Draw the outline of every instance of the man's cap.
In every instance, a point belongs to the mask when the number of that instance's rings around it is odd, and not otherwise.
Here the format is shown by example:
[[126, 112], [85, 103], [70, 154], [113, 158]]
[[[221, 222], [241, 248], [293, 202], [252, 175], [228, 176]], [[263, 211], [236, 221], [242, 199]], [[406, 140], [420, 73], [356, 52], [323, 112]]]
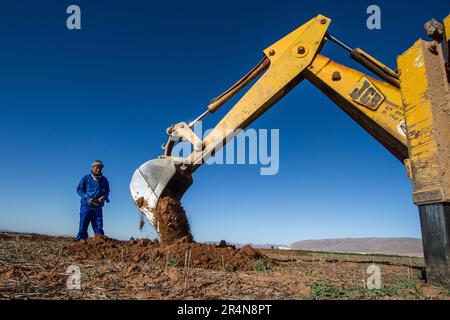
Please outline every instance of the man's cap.
[[98, 166], [104, 167], [104, 165], [102, 161], [100, 160], [94, 160], [91, 166], [91, 167]]

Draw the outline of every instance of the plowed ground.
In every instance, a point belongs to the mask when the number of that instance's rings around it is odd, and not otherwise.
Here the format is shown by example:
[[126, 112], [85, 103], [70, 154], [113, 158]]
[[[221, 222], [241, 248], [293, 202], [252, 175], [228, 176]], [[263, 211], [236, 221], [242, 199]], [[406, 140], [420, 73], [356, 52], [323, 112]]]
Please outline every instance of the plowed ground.
[[[320, 253], [264, 249], [256, 250], [248, 246], [237, 250], [231, 246], [217, 246], [179, 241], [167, 246], [155, 241], [145, 240], [121, 241], [105, 238], [91, 239], [84, 243], [76, 242], [71, 238], [30, 235], [2, 234], [0, 238], [0, 298], [79, 299], [450, 299], [449, 291], [442, 287], [426, 283], [423, 279], [423, 261], [419, 258]], [[382, 285], [380, 289], [367, 289], [368, 268], [372, 263], [380, 268]], [[80, 270], [80, 289], [68, 289], [67, 282], [74, 277], [74, 270]]]

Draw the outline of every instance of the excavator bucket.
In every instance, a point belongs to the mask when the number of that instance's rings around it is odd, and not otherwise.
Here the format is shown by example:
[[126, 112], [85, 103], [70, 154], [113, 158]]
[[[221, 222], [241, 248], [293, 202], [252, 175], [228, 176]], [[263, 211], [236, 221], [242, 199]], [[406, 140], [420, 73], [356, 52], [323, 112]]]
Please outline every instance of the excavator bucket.
[[130, 184], [130, 188], [133, 200], [140, 211], [143, 215], [152, 225], [156, 229], [154, 217], [154, 212], [157, 206], [159, 198], [164, 195], [168, 195], [179, 200], [192, 183], [192, 178], [190, 174], [176, 167], [171, 158], [162, 158], [148, 161], [139, 167], [134, 173]]

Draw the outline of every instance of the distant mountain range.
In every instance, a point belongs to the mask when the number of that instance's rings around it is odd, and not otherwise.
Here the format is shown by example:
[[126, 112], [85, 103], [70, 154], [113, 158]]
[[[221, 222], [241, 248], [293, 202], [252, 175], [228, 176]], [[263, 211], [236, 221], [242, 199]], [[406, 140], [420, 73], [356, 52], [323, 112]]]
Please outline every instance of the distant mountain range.
[[423, 256], [422, 240], [415, 238], [342, 238], [338, 239], [306, 240], [294, 242], [290, 245], [291, 249], [295, 249], [315, 251], [340, 252], [367, 253], [393, 254], [398, 255]]

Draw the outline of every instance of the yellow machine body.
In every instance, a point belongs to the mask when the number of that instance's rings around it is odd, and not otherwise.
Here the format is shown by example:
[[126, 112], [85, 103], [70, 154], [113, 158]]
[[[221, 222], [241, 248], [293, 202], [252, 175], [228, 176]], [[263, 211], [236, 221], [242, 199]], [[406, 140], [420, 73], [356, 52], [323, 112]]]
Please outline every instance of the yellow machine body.
[[[441, 46], [437, 41], [429, 42], [418, 40], [414, 45], [398, 58], [398, 71], [394, 71], [360, 49], [348, 49], [354, 59], [377, 75], [380, 79], [342, 65], [319, 53], [327, 40], [337, 41], [327, 30], [332, 20], [322, 15], [318, 15], [264, 50], [264, 60], [222, 95], [212, 101], [207, 110], [196, 121], [217, 110], [235, 94], [253, 80], [259, 77], [241, 98], [225, 115], [203, 140], [196, 136], [192, 129], [194, 122], [190, 124], [182, 122], [168, 129], [169, 140], [165, 147], [165, 153], [158, 159], [147, 162], [136, 171], [131, 184], [132, 196], [140, 210], [153, 224], [152, 214], [162, 193], [169, 192], [180, 198], [192, 182], [190, 175], [213, 154], [225, 145], [238, 131], [247, 127], [303, 80], [307, 80], [318, 88], [363, 128], [383, 145], [398, 159], [404, 163], [414, 186], [413, 201], [421, 207], [422, 229], [426, 260], [436, 268], [439, 281], [449, 284], [450, 210], [448, 206], [450, 199], [450, 110], [449, 71], [446, 65]], [[173, 157], [171, 151], [175, 141], [189, 141], [193, 146], [192, 153], [183, 158]], [[448, 59], [450, 24], [450, 16], [443, 21], [444, 36], [443, 40]], [[437, 204], [437, 207], [425, 207], [429, 204]]]

